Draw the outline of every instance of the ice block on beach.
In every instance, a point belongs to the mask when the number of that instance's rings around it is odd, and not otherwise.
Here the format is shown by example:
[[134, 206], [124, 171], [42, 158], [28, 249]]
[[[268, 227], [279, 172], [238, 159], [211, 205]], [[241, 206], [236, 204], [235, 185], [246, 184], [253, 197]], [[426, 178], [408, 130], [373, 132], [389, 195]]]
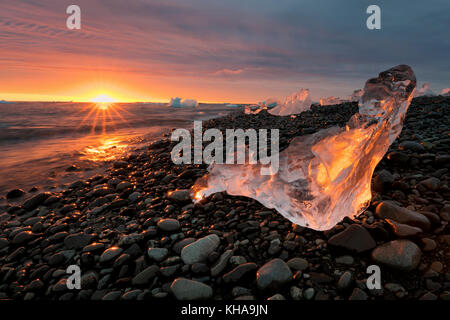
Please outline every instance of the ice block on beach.
[[260, 170], [262, 161], [258, 164], [211, 164], [208, 174], [196, 181], [191, 190], [191, 196], [197, 201], [214, 193], [225, 191], [231, 195], [250, 197], [258, 201], [266, 207], [274, 209], [286, 218], [296, 224], [318, 230], [328, 230], [346, 217], [353, 217], [363, 212], [371, 200], [371, 179], [375, 168], [393, 142], [400, 134], [406, 114], [416, 88], [416, 79], [413, 71], [408, 65], [400, 65], [380, 73], [378, 77], [367, 81], [364, 88], [364, 93], [359, 102], [359, 112], [352, 116], [345, 127], [333, 127], [321, 130], [313, 134], [295, 137], [287, 148], [279, 153], [279, 169], [276, 174], [262, 175]]

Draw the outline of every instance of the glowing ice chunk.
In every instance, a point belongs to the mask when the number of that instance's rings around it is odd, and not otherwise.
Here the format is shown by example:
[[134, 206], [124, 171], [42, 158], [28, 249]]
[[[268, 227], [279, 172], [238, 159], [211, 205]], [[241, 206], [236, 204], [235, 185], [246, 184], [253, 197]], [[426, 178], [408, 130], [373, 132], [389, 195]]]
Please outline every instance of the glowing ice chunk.
[[340, 98], [331, 96], [331, 97], [324, 98], [320, 98], [319, 102], [321, 106], [332, 105], [341, 104], [342, 102], [342, 100]]
[[421, 88], [416, 91], [415, 96], [415, 97], [419, 97], [423, 96], [427, 97], [428, 96], [433, 96], [437, 95], [431, 90], [431, 87], [429, 83], [424, 83]]
[[312, 102], [309, 93], [309, 89], [302, 89], [298, 92], [294, 93], [286, 98], [284, 103], [277, 106], [269, 111], [270, 114], [280, 116], [285, 116], [289, 115], [302, 113], [310, 108]]
[[370, 79], [365, 83], [364, 94], [359, 101], [359, 113], [352, 116], [345, 128], [335, 127], [321, 130], [313, 134], [296, 137], [287, 148], [279, 154], [279, 169], [276, 174], [262, 175], [260, 169], [263, 164], [214, 164], [209, 167], [209, 173], [197, 180], [191, 191], [192, 197], [198, 200], [217, 192], [225, 191], [229, 194], [249, 197], [255, 199], [268, 208], [273, 208], [293, 223], [319, 230], [328, 230], [347, 216], [352, 217], [361, 213], [367, 206], [371, 198], [371, 179], [375, 168], [393, 142], [401, 132], [404, 119], [416, 86], [416, 79], [413, 71], [409, 66], [399, 65], [381, 73], [377, 78]]
[[190, 99], [186, 99], [182, 101], [182, 98], [178, 97], [174, 97], [176, 98], [171, 98], [169, 105], [171, 107], [196, 107], [198, 106], [198, 102], [195, 100]]

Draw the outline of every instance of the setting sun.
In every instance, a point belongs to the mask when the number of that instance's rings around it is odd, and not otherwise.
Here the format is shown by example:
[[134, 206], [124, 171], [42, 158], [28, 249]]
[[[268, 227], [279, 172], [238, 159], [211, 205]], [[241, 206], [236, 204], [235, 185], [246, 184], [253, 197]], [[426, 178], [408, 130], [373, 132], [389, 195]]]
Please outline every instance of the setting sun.
[[96, 97], [91, 99], [90, 102], [101, 103], [113, 103], [117, 101], [113, 98], [105, 94], [101, 94], [97, 96]]

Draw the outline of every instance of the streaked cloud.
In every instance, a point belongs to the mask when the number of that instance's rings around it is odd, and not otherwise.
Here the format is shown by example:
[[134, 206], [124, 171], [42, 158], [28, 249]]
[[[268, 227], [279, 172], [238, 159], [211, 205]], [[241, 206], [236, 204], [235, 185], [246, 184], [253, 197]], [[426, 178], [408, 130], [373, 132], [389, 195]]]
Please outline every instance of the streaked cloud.
[[331, 0], [316, 1], [280, 0], [219, 1], [197, 0], [77, 0], [82, 12], [82, 31], [67, 30], [65, 24], [65, 8], [73, 2], [65, 0], [3, 0], [0, 4], [0, 86], [2, 93], [35, 90], [47, 95], [61, 94], [83, 82], [105, 79], [136, 88], [140, 98], [158, 97], [168, 99], [172, 92], [189, 91], [199, 100], [215, 100], [227, 97], [234, 101], [256, 101], [271, 96], [284, 96], [302, 87], [310, 88], [313, 97], [326, 96], [347, 96], [355, 89], [362, 87], [366, 79], [395, 64], [406, 63], [415, 68], [419, 81], [428, 82], [439, 90], [450, 85], [450, 63], [448, 59], [450, 40], [448, 36], [450, 3], [445, 0], [435, 0], [419, 4], [406, 1], [378, 1], [382, 11], [382, 31], [369, 31], [365, 26], [365, 9], [372, 3], [367, 0], [349, 0], [344, 3]]

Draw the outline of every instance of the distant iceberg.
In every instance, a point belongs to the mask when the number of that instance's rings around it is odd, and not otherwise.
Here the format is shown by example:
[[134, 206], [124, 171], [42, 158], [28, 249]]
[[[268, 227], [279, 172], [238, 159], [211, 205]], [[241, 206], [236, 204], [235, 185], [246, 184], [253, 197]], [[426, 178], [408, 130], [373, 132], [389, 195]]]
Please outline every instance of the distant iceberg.
[[363, 95], [364, 94], [364, 90], [362, 89], [358, 89], [360, 90], [356, 90], [349, 96], [348, 101], [351, 102], [359, 102], [360, 99]]
[[236, 104], [226, 104], [226, 107], [230, 107], [233, 108], [242, 107], [242, 105]]
[[309, 94], [309, 89], [302, 89], [298, 92], [294, 93], [286, 98], [284, 103], [278, 105], [274, 108], [268, 111], [271, 115], [284, 116], [296, 114], [299, 114], [311, 108], [312, 101]]
[[273, 108], [280, 104], [280, 102], [275, 98], [270, 98], [266, 100], [258, 103], [258, 104], [267, 108], [268, 109]]
[[320, 98], [319, 102], [321, 106], [334, 105], [340, 104], [345, 101], [337, 97], [331, 96], [330, 97], [324, 98]]
[[444, 96], [450, 96], [450, 88], [446, 88], [442, 90], [441, 95]]
[[417, 90], [414, 96], [414, 97], [418, 97], [425, 96], [425, 97], [436, 96], [436, 95], [431, 89], [431, 87], [429, 83], [424, 83], [419, 90]]
[[267, 110], [270, 114], [278, 116], [284, 116], [296, 114], [299, 114], [309, 109], [312, 103], [309, 93], [309, 89], [302, 89], [298, 92], [296, 92], [285, 98], [283, 103], [279, 100], [275, 98], [270, 98], [255, 105], [249, 105], [245, 107], [245, 114], [257, 114], [263, 110]]
[[0, 104], [11, 104], [15, 102], [4, 101], [6, 100], [0, 100]]
[[171, 107], [196, 107], [198, 106], [198, 102], [197, 101], [192, 99], [188, 99], [182, 100], [182, 98], [178, 97], [174, 97], [176, 98], [171, 98], [170, 102], [168, 106]]
[[254, 105], [246, 105], [244, 110], [245, 114], [257, 114], [261, 111], [266, 109], [268, 108], [262, 105], [256, 104], [252, 104]]

